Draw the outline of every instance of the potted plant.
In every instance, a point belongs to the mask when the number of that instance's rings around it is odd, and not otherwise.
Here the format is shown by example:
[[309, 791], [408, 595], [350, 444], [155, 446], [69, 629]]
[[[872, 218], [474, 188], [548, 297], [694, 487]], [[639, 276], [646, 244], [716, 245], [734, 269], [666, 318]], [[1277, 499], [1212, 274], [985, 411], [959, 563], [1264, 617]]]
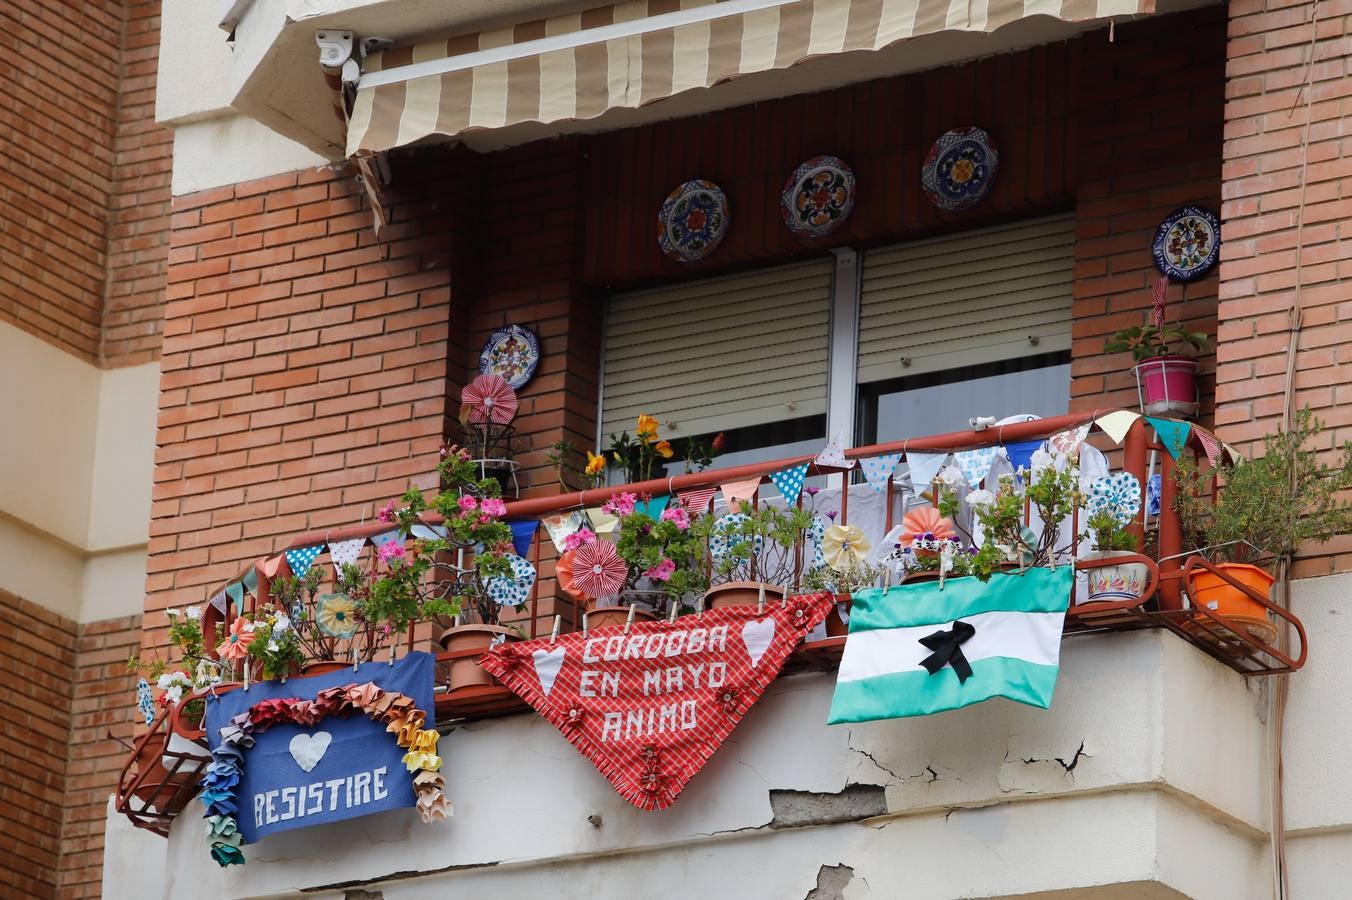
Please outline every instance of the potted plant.
[[[982, 529], [984, 543], [969, 561], [972, 573], [985, 582], [995, 572], [1012, 566], [1022, 570], [1034, 567], [1056, 567], [1060, 554], [1067, 548], [1056, 546], [1060, 536], [1060, 525], [1086, 504], [1079, 487], [1079, 473], [1077, 467], [1056, 468], [1054, 456], [1040, 448], [1033, 454], [1029, 471], [999, 476], [995, 491], [981, 490], [969, 492], [966, 499]], [[1025, 510], [1029, 508], [1036, 510], [1043, 527], [1038, 531], [1025, 524]]]
[[1172, 415], [1184, 418], [1195, 418], [1199, 407], [1196, 375], [1198, 366], [1195, 360], [1179, 351], [1189, 348], [1200, 353], [1207, 348], [1208, 337], [1204, 332], [1189, 332], [1180, 325], [1164, 324], [1164, 302], [1169, 280], [1165, 277], [1155, 284], [1154, 323], [1146, 323], [1118, 331], [1105, 344], [1105, 351], [1111, 353], [1130, 351], [1136, 362], [1135, 371], [1142, 410], [1148, 415]]
[[[1142, 596], [1150, 580], [1149, 568], [1141, 562], [1127, 562], [1086, 569], [1087, 585], [1086, 602], [1116, 601], [1136, 599]], [[1081, 560], [1103, 560], [1133, 556], [1138, 553], [1136, 537], [1128, 529], [1119, 516], [1109, 509], [1101, 509], [1091, 514], [1086, 521], [1087, 534], [1092, 541], [1094, 549], [1080, 553]]]
[[[767, 504], [717, 519], [706, 516], [697, 532], [709, 542], [711, 561], [711, 586], [704, 595], [708, 608], [759, 604], [770, 601], [779, 601], [800, 587], [803, 570], [802, 551], [813, 522], [813, 512], [800, 507], [780, 508]], [[862, 539], [851, 532], [846, 541]]]
[[[513, 459], [512, 446], [514, 430], [511, 424], [518, 409], [518, 396], [504, 379], [494, 374], [481, 374], [462, 390], [458, 419], [470, 460], [474, 463], [475, 481], [493, 481], [497, 486], [495, 497], [518, 496], [517, 471], [520, 465]], [[452, 489], [453, 485], [442, 484], [443, 490]]]
[[[669, 441], [659, 438], [657, 419], [646, 413], [641, 413], [637, 420], [635, 434], [632, 440], [626, 430], [618, 436], [611, 434], [610, 457], [622, 473], [626, 483], [635, 483], [651, 479], [657, 459], [672, 459], [676, 453]], [[591, 455], [589, 454], [588, 474], [591, 474]]]
[[[1352, 486], [1352, 442], [1345, 443], [1332, 463], [1321, 461], [1318, 451], [1310, 446], [1324, 429], [1307, 408], [1296, 414], [1290, 431], [1277, 431], [1263, 437], [1264, 454], [1249, 461], [1221, 462], [1208, 471], [1186, 453], [1179, 460], [1175, 475], [1179, 490], [1175, 503], [1186, 538], [1198, 553], [1234, 579], [1266, 596], [1275, 580], [1273, 572], [1280, 563], [1289, 562], [1303, 543], [1323, 543], [1336, 535], [1352, 532], [1352, 505], [1338, 497]], [[1205, 606], [1254, 635], [1269, 640], [1276, 636], [1267, 609], [1216, 575], [1201, 570], [1186, 585], [1191, 603]], [[1222, 488], [1213, 497], [1212, 485], [1217, 481]]]
[[[699, 518], [680, 506], [664, 509], [655, 520], [644, 508], [639, 507], [633, 494], [623, 493], [612, 498], [603, 509], [619, 517], [616, 548], [629, 570], [619, 599], [621, 608], [641, 602], [655, 613], [693, 609], [690, 599], [703, 593], [709, 584], [704, 569], [704, 545], [694, 524]], [[588, 627], [597, 627], [597, 612], [588, 612]]]
[[872, 565], [866, 562], [852, 562], [839, 570], [824, 565], [811, 567], [802, 575], [801, 590], [812, 593], [828, 591], [835, 595], [835, 603], [825, 619], [825, 629], [828, 637], [845, 636], [848, 632], [848, 625], [852, 594], [861, 589], [880, 586], [886, 575], [886, 569], [881, 565]]

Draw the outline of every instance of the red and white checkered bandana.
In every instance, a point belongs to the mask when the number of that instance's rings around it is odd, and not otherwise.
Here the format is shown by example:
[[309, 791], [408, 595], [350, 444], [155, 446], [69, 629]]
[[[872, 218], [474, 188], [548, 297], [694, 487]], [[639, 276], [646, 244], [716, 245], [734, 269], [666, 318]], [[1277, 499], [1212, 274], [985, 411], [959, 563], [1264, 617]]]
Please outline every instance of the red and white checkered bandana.
[[830, 609], [830, 594], [793, 596], [783, 604], [771, 601], [761, 613], [753, 606], [724, 608], [667, 621], [634, 623], [626, 635], [622, 625], [560, 636], [554, 644], [548, 638], [500, 645], [481, 656], [481, 664], [555, 726], [632, 805], [651, 811], [668, 807], [775, 678], [789, 654]]

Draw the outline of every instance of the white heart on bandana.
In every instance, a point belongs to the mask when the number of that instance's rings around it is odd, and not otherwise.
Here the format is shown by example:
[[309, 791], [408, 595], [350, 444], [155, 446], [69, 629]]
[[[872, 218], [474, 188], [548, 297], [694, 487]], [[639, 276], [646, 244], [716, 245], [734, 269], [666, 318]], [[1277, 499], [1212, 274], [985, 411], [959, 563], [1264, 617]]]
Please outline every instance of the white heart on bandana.
[[535, 650], [532, 655], [536, 673], [540, 683], [541, 690], [546, 697], [550, 694], [565, 658], [567, 651], [561, 646], [549, 651], [543, 650]]
[[289, 750], [292, 757], [299, 766], [307, 773], [313, 770], [323, 758], [331, 742], [331, 733], [321, 731], [310, 734], [296, 734], [289, 743]]
[[754, 668], [768, 650], [773, 640], [775, 632], [775, 621], [772, 616], [758, 621], [749, 621], [742, 627], [742, 637], [746, 646], [751, 665]]

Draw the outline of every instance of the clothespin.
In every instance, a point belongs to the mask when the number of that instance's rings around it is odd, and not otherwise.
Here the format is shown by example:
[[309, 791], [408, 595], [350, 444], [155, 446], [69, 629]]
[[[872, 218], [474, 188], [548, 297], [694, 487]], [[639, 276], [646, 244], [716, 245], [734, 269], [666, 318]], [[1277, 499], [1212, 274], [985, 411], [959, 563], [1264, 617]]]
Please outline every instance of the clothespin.
[[561, 625], [561, 615], [556, 614], [554, 620], [550, 638], [550, 642], [551, 646], [557, 642]]
[[668, 622], [674, 622], [677, 616], [678, 606], [678, 602], [674, 598], [670, 600], [668, 618]]
[[626, 622], [624, 626], [623, 633], [627, 635], [634, 620], [636, 608], [632, 603], [629, 607]]
[[250, 685], [250, 661], [246, 656], [243, 669], [243, 691], [248, 692]]
[[764, 583], [761, 583], [758, 590], [757, 615], [763, 613], [765, 604], [766, 596]]

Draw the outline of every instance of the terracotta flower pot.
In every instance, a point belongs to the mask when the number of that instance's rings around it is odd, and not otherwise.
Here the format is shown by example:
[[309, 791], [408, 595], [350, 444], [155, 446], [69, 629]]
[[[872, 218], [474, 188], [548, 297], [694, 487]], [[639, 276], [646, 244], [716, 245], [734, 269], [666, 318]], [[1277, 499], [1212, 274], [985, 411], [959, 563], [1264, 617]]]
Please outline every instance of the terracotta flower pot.
[[480, 651], [449, 660], [449, 674], [448, 678], [449, 692], [453, 693], [462, 688], [494, 686], [501, 683], [479, 666], [478, 657], [486, 651], [497, 636], [502, 635], [509, 641], [520, 640], [519, 635], [513, 630], [495, 625], [469, 624], [452, 627], [443, 632], [438, 640], [445, 651], [475, 650]]
[[835, 601], [831, 607], [825, 620], [825, 629], [828, 637], [839, 637], [848, 635], [848, 623], [845, 617], [841, 617], [840, 610], [843, 605], [847, 615], [852, 607], [852, 598], [850, 593], [835, 594]]
[[[1138, 599], [1143, 594], [1150, 581], [1149, 568], [1138, 561], [1084, 570], [1088, 584], [1086, 602], [1109, 602]], [[1130, 551], [1093, 551], [1083, 554], [1082, 558], [1088, 560], [1110, 559], [1135, 555]]]
[[[1255, 637], [1268, 642], [1276, 638], [1276, 628], [1272, 625], [1268, 609], [1211, 572], [1199, 569], [1192, 576], [1187, 589], [1194, 605], [1204, 606], [1243, 628]], [[1236, 563], [1221, 563], [1216, 567], [1261, 595], [1268, 596], [1275, 579], [1271, 573], [1255, 565]]]
[[1140, 391], [1143, 412], [1148, 415], [1172, 415], [1184, 418], [1195, 418], [1199, 408], [1196, 380], [1197, 364], [1195, 360], [1180, 356], [1164, 356], [1143, 360], [1135, 368]]
[[[626, 606], [612, 606], [590, 609], [584, 613], [587, 631], [615, 625], [624, 626], [629, 619], [630, 608]], [[640, 608], [634, 608], [634, 621], [656, 621], [657, 616]]]
[[321, 675], [351, 668], [351, 663], [333, 660], [306, 662], [301, 668], [300, 675], [303, 677]]
[[784, 588], [759, 582], [729, 582], [709, 588], [704, 596], [706, 608], [714, 609], [737, 606], [757, 605], [760, 601], [762, 587], [766, 603], [783, 601], [785, 595]]

